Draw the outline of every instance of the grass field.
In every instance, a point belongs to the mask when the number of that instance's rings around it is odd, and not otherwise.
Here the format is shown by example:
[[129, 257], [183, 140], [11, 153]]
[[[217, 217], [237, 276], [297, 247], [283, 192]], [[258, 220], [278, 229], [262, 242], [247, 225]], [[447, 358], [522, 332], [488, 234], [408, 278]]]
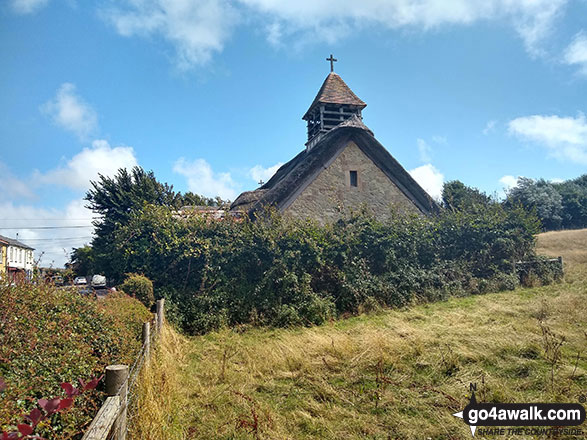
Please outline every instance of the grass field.
[[[507, 402], [576, 402], [578, 397], [587, 393], [587, 230], [546, 233], [538, 238], [539, 253], [565, 257], [565, 282], [549, 286], [461, 298], [340, 320], [319, 327], [284, 330], [266, 329], [227, 329], [200, 337], [184, 338], [167, 327], [163, 336], [164, 342], [143, 382], [142, 413], [134, 426], [133, 439], [156, 439], [459, 439], [472, 438], [468, 427], [451, 413], [462, 410], [469, 398], [469, 383], [477, 383], [477, 400]], [[547, 347], [562, 341], [559, 361], [548, 361], [557, 357], [556, 351]]]

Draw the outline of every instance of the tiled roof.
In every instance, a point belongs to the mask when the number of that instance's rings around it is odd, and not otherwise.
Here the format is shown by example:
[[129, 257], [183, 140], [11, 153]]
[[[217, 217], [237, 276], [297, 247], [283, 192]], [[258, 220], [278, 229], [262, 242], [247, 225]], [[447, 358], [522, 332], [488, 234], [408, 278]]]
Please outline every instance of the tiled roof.
[[9, 245], [26, 249], [34, 250], [35, 249], [31, 247], [14, 239], [13, 239], [0, 235], [0, 241], [4, 242]]
[[337, 73], [331, 72], [326, 78], [314, 100], [306, 113], [302, 119], [306, 119], [309, 112], [319, 103], [328, 104], [343, 104], [354, 105], [362, 108], [366, 107], [366, 103], [357, 97]]

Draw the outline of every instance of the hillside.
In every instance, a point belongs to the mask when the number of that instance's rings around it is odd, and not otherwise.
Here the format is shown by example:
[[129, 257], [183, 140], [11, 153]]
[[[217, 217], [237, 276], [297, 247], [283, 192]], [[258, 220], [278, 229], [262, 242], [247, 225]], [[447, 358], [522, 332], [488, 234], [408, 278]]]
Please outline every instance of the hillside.
[[542, 255], [557, 256], [562, 255], [565, 261], [570, 264], [571, 269], [575, 265], [587, 264], [587, 229], [580, 229], [578, 230], [556, 231], [543, 233], [538, 236], [537, 245], [537, 252]]
[[[587, 388], [587, 230], [546, 233], [537, 238], [540, 253], [565, 257], [566, 281], [555, 285], [453, 299], [396, 310], [374, 312], [316, 327], [285, 330], [244, 328], [214, 332], [202, 337], [182, 338], [169, 329], [164, 334], [167, 348], [160, 351], [149, 377], [144, 378], [144, 411], [132, 438], [203, 439], [316, 439], [364, 438], [379, 439], [471, 439], [467, 425], [451, 415], [467, 404], [469, 383], [477, 383], [479, 400], [506, 402], [575, 401]], [[554, 381], [550, 381], [552, 364], [547, 361], [548, 339], [563, 341], [561, 363], [554, 365]]]

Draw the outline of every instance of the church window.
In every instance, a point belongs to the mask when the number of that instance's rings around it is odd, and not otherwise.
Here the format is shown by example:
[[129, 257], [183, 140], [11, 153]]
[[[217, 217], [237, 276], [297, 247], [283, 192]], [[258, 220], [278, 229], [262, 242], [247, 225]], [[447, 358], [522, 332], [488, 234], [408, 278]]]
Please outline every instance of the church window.
[[350, 174], [350, 186], [353, 187], [357, 187], [358, 185], [358, 178], [357, 171], [352, 171], [351, 169]]

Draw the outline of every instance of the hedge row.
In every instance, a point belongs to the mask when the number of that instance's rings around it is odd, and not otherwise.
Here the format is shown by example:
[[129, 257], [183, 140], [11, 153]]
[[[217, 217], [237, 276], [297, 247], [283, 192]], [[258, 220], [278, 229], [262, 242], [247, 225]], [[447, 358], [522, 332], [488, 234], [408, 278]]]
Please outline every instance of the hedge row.
[[434, 218], [417, 216], [409, 217], [398, 215], [383, 223], [363, 212], [352, 215], [334, 224], [322, 226], [315, 223], [290, 220], [270, 212], [255, 221], [216, 221], [204, 218], [180, 218], [167, 208], [148, 205], [133, 214], [128, 223], [116, 233], [113, 259], [121, 277], [127, 272], [141, 273], [153, 280], [157, 292], [169, 300], [172, 315], [184, 330], [192, 334], [205, 332], [223, 325], [252, 324], [284, 326], [298, 324], [318, 324], [336, 316], [352, 313], [374, 305], [401, 306], [416, 301], [430, 301], [443, 299], [450, 295], [463, 295], [515, 288], [519, 280], [513, 269], [515, 261], [534, 257], [534, 235], [540, 228], [535, 216], [521, 209], [505, 210], [496, 204], [474, 214], [463, 212], [445, 212]]
[[[151, 317], [149, 311], [138, 301], [123, 294], [114, 294], [103, 300], [99, 300], [82, 296], [74, 289], [58, 289], [53, 286], [42, 284], [24, 284], [17, 286], [0, 286], [0, 375], [6, 383], [6, 389], [0, 393], [0, 430], [14, 430], [17, 424], [23, 423], [22, 413], [27, 413], [36, 406], [38, 398], [50, 398], [64, 394], [59, 384], [66, 382], [77, 384], [79, 379], [86, 380], [102, 375], [107, 364], [131, 363], [140, 349], [141, 343], [140, 339], [142, 324]], [[80, 395], [73, 408], [52, 416], [49, 420], [42, 422], [36, 432], [46, 438], [80, 438], [83, 427], [89, 423], [99, 408], [102, 396], [99, 391]]]

